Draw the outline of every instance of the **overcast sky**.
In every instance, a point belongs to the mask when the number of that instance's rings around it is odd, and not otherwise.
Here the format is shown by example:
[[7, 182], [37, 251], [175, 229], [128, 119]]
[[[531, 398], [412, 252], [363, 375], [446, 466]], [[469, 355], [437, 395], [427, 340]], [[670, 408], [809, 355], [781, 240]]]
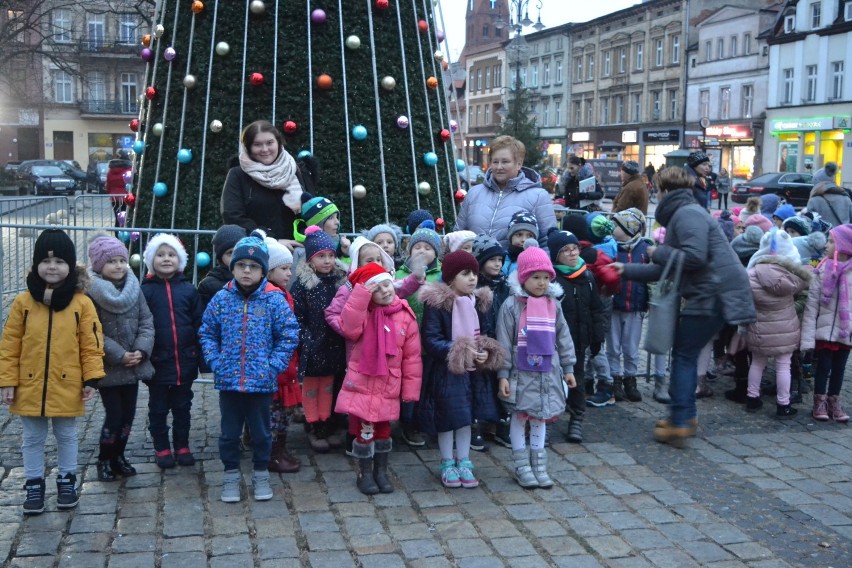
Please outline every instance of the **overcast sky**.
[[[548, 27], [553, 27], [570, 21], [575, 22], [583, 22], [640, 3], [640, 0], [594, 0], [590, 1], [574, 0], [540, 0], [542, 5], [541, 12], [541, 22]], [[465, 17], [467, 6], [470, 0], [440, 0], [439, 4], [443, 13], [443, 20], [451, 59], [455, 61], [464, 46], [465, 24]], [[537, 4], [539, 0], [529, 0], [529, 17], [534, 23], [538, 17]], [[439, 26], [441, 13], [437, 11], [436, 15]], [[533, 31], [530, 27], [526, 31]]]

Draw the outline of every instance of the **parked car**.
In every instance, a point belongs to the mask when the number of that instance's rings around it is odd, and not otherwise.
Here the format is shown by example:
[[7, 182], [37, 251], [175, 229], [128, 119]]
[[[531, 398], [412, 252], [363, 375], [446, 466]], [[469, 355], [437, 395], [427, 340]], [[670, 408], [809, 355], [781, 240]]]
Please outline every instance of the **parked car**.
[[41, 160], [31, 160], [23, 161], [18, 168], [17, 175], [20, 180], [28, 174], [29, 170], [34, 166], [51, 166], [58, 167], [65, 175], [73, 178], [79, 187], [84, 187], [88, 176], [86, 172], [79, 168], [63, 160], [52, 160], [45, 159]]
[[468, 190], [472, 187], [481, 183], [484, 181], [485, 172], [478, 166], [474, 165], [468, 165], [465, 170], [466, 171], [459, 172], [460, 184], [461, 189]]
[[105, 188], [108, 169], [108, 161], [95, 161], [93, 160], [89, 162], [87, 170], [86, 192], [103, 194], [106, 190]]
[[57, 195], [73, 195], [78, 188], [78, 184], [76, 180], [61, 170], [58, 166], [46, 165], [34, 165], [27, 168], [24, 174], [19, 177], [19, 186], [24, 194], [28, 193], [34, 195], [44, 195], [48, 196]]
[[732, 200], [736, 203], [745, 204], [749, 197], [772, 193], [784, 198], [786, 202], [798, 207], [802, 207], [806, 205], [813, 186], [813, 177], [810, 173], [786, 172], [779, 173], [766, 173], [744, 183], [736, 184], [731, 195]]
[[22, 161], [9, 161], [4, 165], [3, 170], [8, 174], [14, 176], [16, 173], [19, 166], [21, 165]]

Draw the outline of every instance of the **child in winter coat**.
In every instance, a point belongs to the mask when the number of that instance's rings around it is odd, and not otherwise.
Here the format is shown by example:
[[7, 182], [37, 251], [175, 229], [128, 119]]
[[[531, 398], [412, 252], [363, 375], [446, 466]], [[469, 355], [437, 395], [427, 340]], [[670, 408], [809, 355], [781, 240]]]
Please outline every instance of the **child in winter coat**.
[[[294, 233], [296, 241], [304, 243], [307, 235], [307, 227], [316, 226], [332, 239], [333, 251], [336, 257], [342, 260], [345, 265], [349, 256], [350, 241], [347, 237], [339, 234], [339, 211], [336, 205], [326, 197], [314, 197], [306, 192], [301, 195], [302, 204], [300, 218], [294, 222]], [[304, 248], [296, 248], [293, 253], [294, 257], [293, 272], [299, 275], [302, 264], [306, 261]], [[299, 230], [302, 226], [306, 227], [303, 235]]]
[[[409, 276], [422, 270], [422, 265], [426, 265], [425, 282], [435, 282], [441, 279], [441, 262], [438, 258], [441, 248], [441, 238], [435, 230], [432, 221], [426, 220], [421, 228], [417, 229], [409, 238], [407, 252], [408, 256], [401, 268], [397, 271], [395, 276], [397, 280], [403, 280]], [[418, 319], [418, 323], [422, 322], [423, 307], [416, 294], [405, 296], [400, 293], [400, 297], [406, 300], [415, 313]]]
[[[187, 253], [181, 242], [173, 235], [161, 233], [156, 235], [147, 243], [143, 256], [149, 272], [142, 284], [142, 291], [154, 319], [155, 339], [151, 360], [155, 370], [153, 377], [146, 383], [149, 390], [149, 429], [154, 445], [156, 465], [164, 469], [173, 468], [176, 463], [183, 466], [194, 466], [195, 460], [189, 447], [190, 417], [193, 396], [192, 383], [197, 377], [199, 365], [203, 362], [197, 333], [200, 327], [204, 309], [199, 295], [194, 287], [182, 277], [187, 261]], [[172, 439], [174, 446], [174, 455], [168, 436], [169, 428], [167, 420], [170, 411], [172, 415]]]
[[849, 417], [842, 407], [840, 397], [845, 368], [852, 345], [850, 318], [852, 281], [852, 225], [846, 224], [832, 228], [829, 232], [825, 259], [818, 265], [810, 289], [802, 326], [801, 351], [814, 348], [814, 359], [815, 363], [813, 417], [821, 421], [832, 420], [843, 423], [849, 422]]
[[472, 253], [473, 247], [473, 242], [477, 235], [474, 232], [466, 230], [461, 230], [445, 234], [442, 240], [443, 245], [442, 258], [448, 254], [457, 250], [464, 250]]
[[[613, 308], [606, 346], [609, 367], [614, 379], [614, 395], [617, 402], [625, 401], [638, 402], [643, 399], [637, 387], [637, 377], [643, 318], [648, 308], [648, 284], [636, 281], [627, 280], [622, 283], [621, 289], [613, 298]], [[626, 264], [649, 262], [648, 243], [643, 237], [646, 221], [641, 211], [635, 208], [630, 208], [613, 215], [612, 220], [615, 225], [613, 235], [618, 247], [616, 261]], [[624, 367], [620, 362], [623, 355]]]
[[395, 268], [393, 270], [398, 270], [402, 265], [404, 261], [401, 255], [401, 230], [398, 226], [390, 224], [379, 224], [369, 229], [366, 234], [366, 238], [375, 243], [393, 259]]
[[245, 423], [249, 424], [253, 454], [252, 484], [255, 501], [271, 500], [273, 493], [269, 483], [269, 466], [272, 437], [270, 433], [270, 412], [273, 394], [278, 388], [277, 375], [285, 371], [298, 344], [298, 330], [296, 321], [282, 292], [267, 281], [269, 257], [263, 233], [257, 231], [240, 240], [234, 248], [231, 263], [234, 278], [214, 296], [204, 313], [203, 324], [199, 333], [205, 358], [214, 374], [216, 388], [219, 392], [220, 424], [219, 450], [224, 469], [221, 499], [225, 503], [240, 502], [240, 437]]
[[216, 260], [216, 264], [198, 284], [198, 291], [204, 307], [208, 305], [213, 296], [227, 284], [233, 277], [229, 267], [233, 248], [239, 240], [246, 236], [245, 229], [238, 225], [222, 225], [215, 233], [212, 240], [213, 249]]
[[[469, 252], [459, 250], [446, 256], [441, 269], [443, 282], [426, 284], [418, 294], [424, 308], [422, 330], [424, 353], [424, 383], [420, 406], [420, 426], [426, 432], [437, 433], [441, 459], [441, 479], [444, 487], [478, 487], [469, 453], [473, 420], [498, 421], [497, 402], [493, 385], [482, 375], [481, 370], [496, 370], [502, 367], [504, 357], [502, 349], [496, 341], [481, 334], [485, 316], [490, 306], [492, 294], [488, 288], [476, 289], [479, 264]], [[453, 454], [454, 441], [456, 449], [455, 458]]]
[[790, 405], [791, 358], [800, 343], [801, 325], [795, 309], [795, 295], [808, 288], [811, 278], [809, 270], [801, 265], [798, 252], [787, 233], [777, 228], [773, 228], [761, 238], [761, 248], [753, 255], [747, 268], [757, 314], [757, 321], [747, 326], [747, 341], [752, 357], [748, 378], [748, 397], [746, 403], [746, 411], [755, 412], [763, 406], [760, 397], [760, 382], [769, 357], [775, 357], [776, 366], [777, 404], [776, 417], [781, 418], [790, 418], [798, 412]]
[[[556, 276], [556, 282], [562, 289], [561, 306], [576, 353], [584, 353], [587, 347], [594, 356], [600, 352], [605, 336], [605, 308], [596, 290], [595, 279], [580, 255], [580, 243], [575, 235], [567, 231], [554, 231], [549, 235], [548, 242], [550, 257]], [[586, 403], [584, 389], [576, 388], [569, 390], [568, 401], [568, 409], [570, 416], [567, 440], [573, 443], [581, 443], [583, 438], [582, 426], [584, 418]], [[584, 375], [584, 357], [579, 357], [574, 367], [574, 374], [582, 379]]]
[[343, 438], [335, 432], [330, 422], [335, 379], [343, 375], [346, 363], [344, 339], [326, 323], [324, 312], [347, 277], [346, 266], [334, 257], [335, 244], [332, 238], [316, 226], [307, 228], [304, 244], [305, 261], [299, 266], [291, 291], [294, 302], [294, 311], [300, 327], [300, 343], [299, 376], [302, 382], [302, 401], [310, 445], [315, 452], [323, 453], [343, 445]]
[[78, 448], [76, 417], [84, 415], [86, 402], [94, 396], [94, 385], [104, 374], [101, 326], [93, 303], [83, 292], [87, 282], [85, 270], [77, 267], [74, 244], [65, 232], [58, 230], [44, 230], [34, 244], [31, 272], [26, 277], [27, 290], [18, 294], [13, 301], [0, 340], [0, 388], [3, 403], [10, 405], [10, 412], [20, 416], [22, 427], [22, 450], [26, 497], [23, 507], [24, 515], [40, 514], [44, 511], [45, 475], [44, 452], [48, 426], [51, 421], [57, 446], [57, 509], [75, 508], [78, 502], [76, 473]]
[[341, 320], [344, 337], [355, 344], [348, 362], [347, 373], [336, 404], [336, 412], [349, 415], [349, 434], [354, 437], [351, 454], [358, 459], [357, 487], [363, 494], [390, 493], [395, 489], [387, 474], [388, 459], [392, 446], [390, 422], [398, 419], [400, 414], [400, 401], [417, 401], [420, 395], [422, 371], [420, 336], [415, 316], [407, 303], [396, 296], [393, 278], [382, 264], [370, 262], [352, 272], [347, 280], [354, 287], [345, 305]]
[[517, 265], [517, 259], [519, 255], [524, 249], [525, 242], [529, 239], [537, 240], [539, 235], [537, 220], [533, 214], [527, 211], [523, 210], [513, 214], [510, 220], [507, 233], [507, 237], [509, 244], [507, 256], [503, 268], [503, 273], [507, 276], [515, 272]]
[[104, 365], [106, 376], [96, 384], [105, 412], [105, 417], [100, 436], [97, 472], [99, 481], [114, 481], [117, 474], [126, 477], [135, 475], [136, 471], [124, 455], [135, 416], [139, 380], [150, 380], [154, 372], [150, 359], [154, 343], [154, 328], [153, 317], [148, 307], [135, 274], [128, 269], [128, 252], [126, 246], [114, 237], [103, 235], [93, 238], [87, 250], [90, 262], [88, 295], [94, 303], [102, 326], [104, 339]]
[[[530, 247], [520, 254], [517, 273], [510, 277], [514, 294], [506, 301], [501, 309], [497, 330], [498, 340], [504, 350], [511, 354], [504, 362], [498, 373], [500, 397], [514, 404], [510, 430], [516, 479], [521, 486], [549, 488], [554, 484], [547, 471], [547, 452], [545, 448], [546, 423], [555, 421], [565, 410], [566, 394], [564, 383], [570, 388], [577, 388], [573, 372], [576, 358], [571, 335], [560, 304], [563, 289], [553, 282], [556, 275], [547, 253], [536, 247]], [[528, 422], [531, 451], [526, 448], [525, 431]]]
[[[272, 440], [272, 446], [268, 470], [277, 473], [291, 473], [298, 472], [300, 468], [300, 460], [288, 452], [286, 443], [289, 424], [289, 414], [302, 403], [301, 387], [298, 380], [298, 352], [294, 351], [284, 372], [277, 374], [277, 389], [273, 394], [270, 415], [271, 420], [270, 429]], [[289, 307], [293, 311], [293, 297], [287, 290], [292, 274], [293, 257], [290, 250], [273, 238], [268, 237], [264, 239], [269, 254], [267, 281], [282, 291]]]

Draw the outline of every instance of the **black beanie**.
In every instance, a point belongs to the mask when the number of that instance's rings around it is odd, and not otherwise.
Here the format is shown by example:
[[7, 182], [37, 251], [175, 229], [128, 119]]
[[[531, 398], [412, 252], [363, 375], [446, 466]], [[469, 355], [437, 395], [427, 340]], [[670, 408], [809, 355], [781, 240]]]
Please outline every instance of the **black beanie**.
[[212, 239], [214, 253], [218, 262], [221, 262], [223, 254], [228, 250], [234, 248], [239, 240], [246, 236], [246, 232], [243, 227], [236, 225], [229, 224], [219, 227]]
[[570, 244], [575, 244], [579, 249], [579, 242], [576, 236], [572, 233], [568, 231], [553, 231], [549, 233], [548, 242], [548, 248], [550, 252], [550, 257], [553, 264], [557, 264], [559, 254], [563, 248]]
[[572, 233], [581, 241], [590, 241], [588, 230], [588, 226], [586, 222], [585, 215], [581, 214], [574, 214], [568, 213], [562, 220], [562, 229]]
[[33, 251], [33, 272], [37, 272], [37, 266], [45, 259], [52, 256], [63, 259], [69, 266], [72, 272], [76, 264], [76, 252], [74, 244], [68, 235], [64, 231], [56, 229], [49, 229], [42, 232], [36, 240]]

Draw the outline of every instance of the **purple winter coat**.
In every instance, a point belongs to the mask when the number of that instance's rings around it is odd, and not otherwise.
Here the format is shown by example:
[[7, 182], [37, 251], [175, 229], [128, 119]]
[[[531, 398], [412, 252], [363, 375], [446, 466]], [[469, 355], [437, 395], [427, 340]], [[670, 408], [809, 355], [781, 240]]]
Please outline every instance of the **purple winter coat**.
[[766, 356], [774, 356], [793, 352], [799, 347], [801, 330], [801, 325], [795, 309], [795, 295], [808, 288], [811, 278], [811, 274], [808, 268], [784, 258], [776, 256], [764, 256], [759, 259], [754, 266], [747, 271], [757, 313], [757, 321], [749, 325], [747, 339], [749, 348], [752, 352]]

